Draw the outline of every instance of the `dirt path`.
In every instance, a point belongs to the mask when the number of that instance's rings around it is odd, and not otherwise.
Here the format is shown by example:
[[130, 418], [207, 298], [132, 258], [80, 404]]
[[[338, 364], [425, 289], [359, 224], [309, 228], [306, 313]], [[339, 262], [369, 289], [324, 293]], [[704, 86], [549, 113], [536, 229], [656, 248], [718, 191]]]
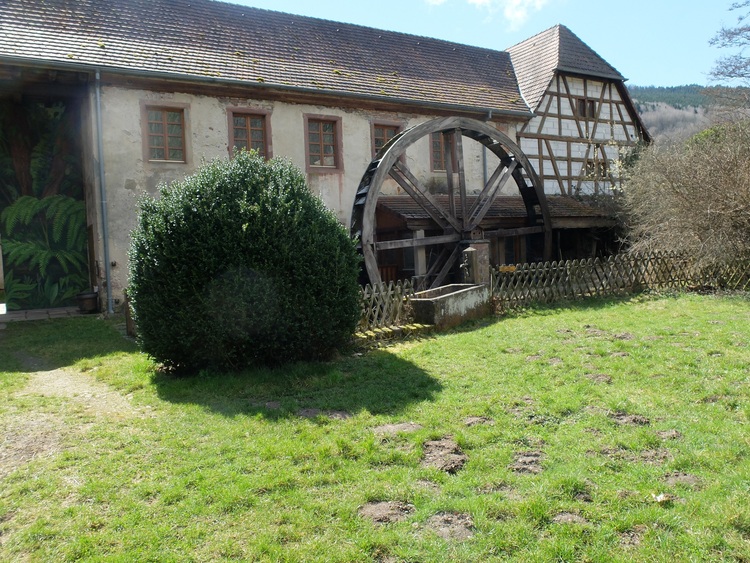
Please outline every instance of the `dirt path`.
[[105, 384], [97, 381], [93, 376], [78, 372], [64, 369], [34, 371], [30, 373], [30, 379], [26, 386], [14, 395], [19, 396], [29, 396], [38, 395], [46, 397], [59, 397], [68, 399], [84, 407], [87, 412], [97, 415], [106, 414], [126, 416], [135, 414], [136, 410], [127, 397], [122, 395]]
[[[92, 375], [68, 369], [48, 369], [42, 360], [18, 353], [17, 357], [29, 373], [29, 380], [24, 387], [10, 395], [10, 405], [17, 399], [36, 397], [55, 397], [64, 399], [63, 410], [72, 409], [94, 417], [125, 418], [138, 415], [138, 409], [134, 407], [128, 397], [122, 395], [105, 384], [97, 381]], [[11, 406], [5, 414], [0, 417], [0, 480], [35, 458], [55, 455], [63, 449], [68, 435], [84, 431], [82, 426], [70, 426], [61, 415], [27, 409], [17, 410]]]

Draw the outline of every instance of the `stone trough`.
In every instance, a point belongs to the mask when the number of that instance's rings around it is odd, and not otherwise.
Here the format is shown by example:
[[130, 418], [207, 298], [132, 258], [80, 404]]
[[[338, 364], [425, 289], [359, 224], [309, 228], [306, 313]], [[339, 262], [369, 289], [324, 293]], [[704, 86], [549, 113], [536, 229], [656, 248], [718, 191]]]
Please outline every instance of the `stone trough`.
[[490, 297], [490, 289], [488, 285], [465, 284], [453, 284], [416, 293], [410, 300], [414, 312], [415, 322], [425, 324], [431, 324], [440, 330], [453, 327], [467, 320], [488, 316], [491, 312]]

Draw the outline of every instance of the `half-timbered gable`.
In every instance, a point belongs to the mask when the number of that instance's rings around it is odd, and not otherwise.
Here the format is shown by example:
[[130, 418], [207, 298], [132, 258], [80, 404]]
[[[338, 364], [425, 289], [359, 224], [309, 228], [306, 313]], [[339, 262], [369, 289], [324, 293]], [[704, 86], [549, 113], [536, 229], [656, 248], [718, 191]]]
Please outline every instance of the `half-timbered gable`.
[[536, 115], [519, 128], [518, 135], [519, 144], [536, 169], [544, 184], [546, 193], [574, 196], [608, 193], [619, 183], [618, 162], [623, 150], [650, 139], [637, 113], [624, 85], [625, 78], [565, 26], [557, 25], [508, 49], [511, 56], [523, 96]]

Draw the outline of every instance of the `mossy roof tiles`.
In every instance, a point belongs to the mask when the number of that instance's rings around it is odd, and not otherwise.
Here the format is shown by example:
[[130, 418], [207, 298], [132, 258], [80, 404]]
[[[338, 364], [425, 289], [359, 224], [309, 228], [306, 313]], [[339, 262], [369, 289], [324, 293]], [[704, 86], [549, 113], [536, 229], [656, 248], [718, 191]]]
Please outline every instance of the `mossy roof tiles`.
[[387, 98], [417, 104], [437, 104], [529, 114], [529, 110], [521, 96], [509, 53], [428, 38], [209, 0], [4, 0], [0, 15], [0, 59], [38, 65], [71, 64], [78, 67], [200, 80], [210, 79], [268, 87], [313, 90], [335, 95]]

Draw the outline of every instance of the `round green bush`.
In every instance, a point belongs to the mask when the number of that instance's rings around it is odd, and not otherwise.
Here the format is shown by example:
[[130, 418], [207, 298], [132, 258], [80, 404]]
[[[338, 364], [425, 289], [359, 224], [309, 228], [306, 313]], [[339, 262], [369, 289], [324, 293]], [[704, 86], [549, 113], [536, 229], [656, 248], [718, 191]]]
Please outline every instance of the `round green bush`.
[[231, 160], [218, 160], [203, 166], [193, 175], [161, 189], [160, 197], [141, 200], [138, 224], [131, 237], [129, 296], [142, 349], [163, 365], [192, 371], [209, 368], [237, 370], [250, 365], [269, 365], [292, 361], [324, 358], [349, 341], [359, 316], [359, 257], [353, 242], [332, 213], [310, 192], [300, 171], [285, 160], [266, 160], [251, 152], [240, 151]]

